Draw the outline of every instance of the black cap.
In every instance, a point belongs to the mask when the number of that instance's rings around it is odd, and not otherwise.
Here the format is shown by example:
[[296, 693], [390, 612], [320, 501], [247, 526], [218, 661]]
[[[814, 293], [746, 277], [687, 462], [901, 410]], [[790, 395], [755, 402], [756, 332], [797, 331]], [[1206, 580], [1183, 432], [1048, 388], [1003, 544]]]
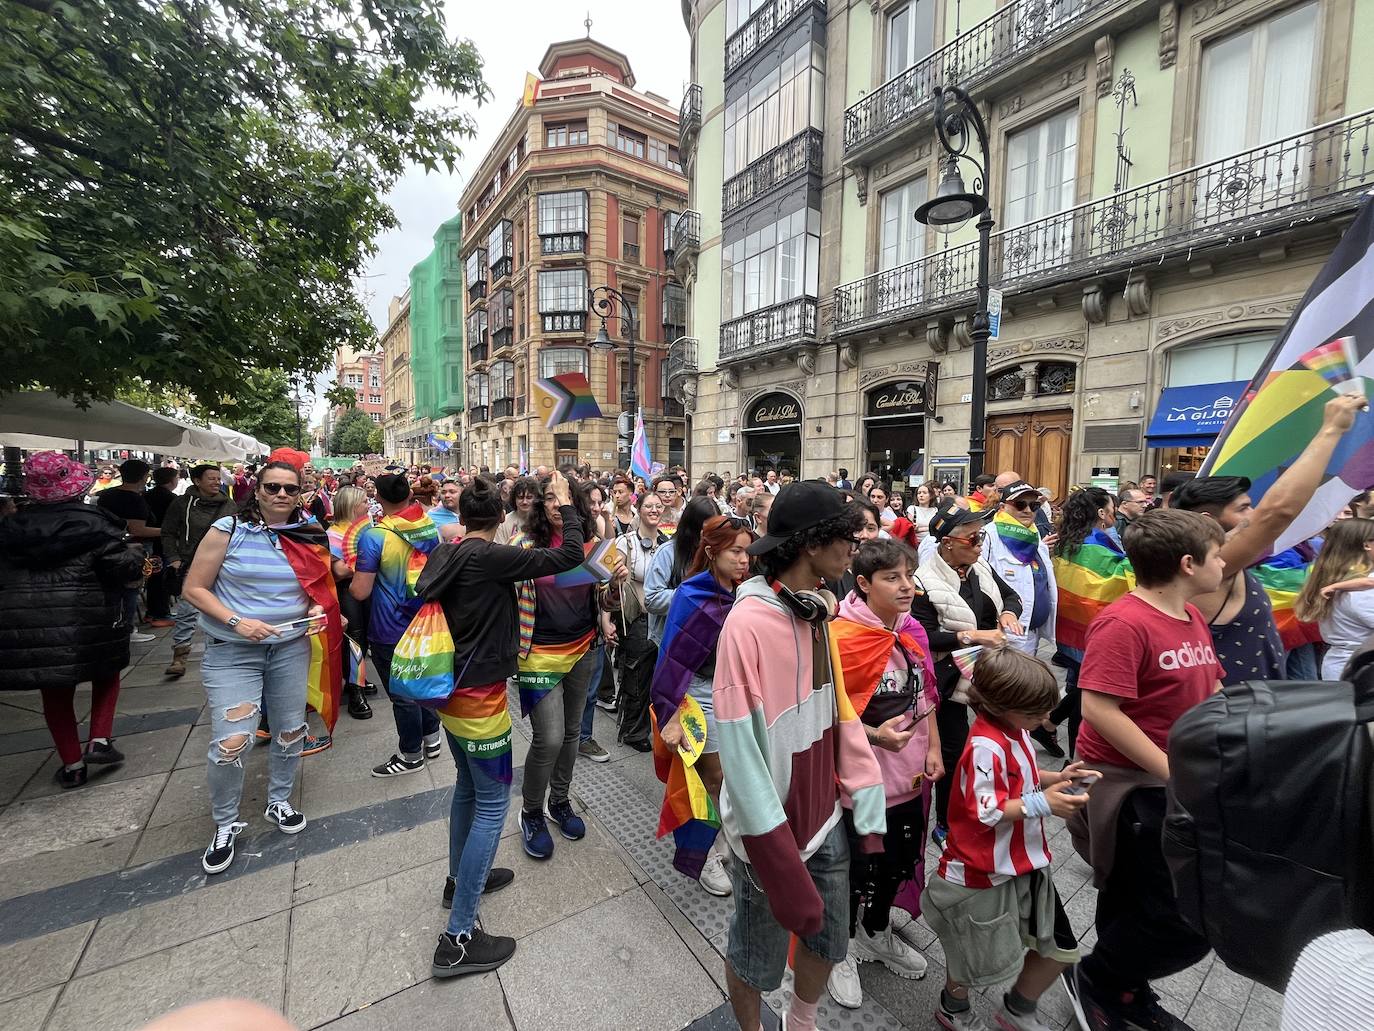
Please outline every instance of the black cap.
[[410, 484], [404, 474], [389, 474], [385, 473], [376, 477], [376, 487], [378, 497], [392, 504], [402, 504], [411, 496]]
[[795, 481], [782, 487], [776, 495], [768, 515], [768, 533], [748, 546], [747, 553], [753, 557], [768, 553], [792, 537], [825, 521], [844, 514], [848, 503], [840, 491], [826, 483], [814, 481]]
[[939, 509], [928, 525], [928, 531], [932, 538], [939, 540], [945, 537], [958, 526], [973, 522], [985, 523], [994, 516], [995, 510], [987, 510], [976, 512], [952, 504]]
[[1020, 480], [1001, 488], [1001, 500], [1005, 502], [1013, 500], [1017, 497], [1026, 494], [1033, 494], [1043, 497], [1043, 493], [1035, 486], [1026, 481]]

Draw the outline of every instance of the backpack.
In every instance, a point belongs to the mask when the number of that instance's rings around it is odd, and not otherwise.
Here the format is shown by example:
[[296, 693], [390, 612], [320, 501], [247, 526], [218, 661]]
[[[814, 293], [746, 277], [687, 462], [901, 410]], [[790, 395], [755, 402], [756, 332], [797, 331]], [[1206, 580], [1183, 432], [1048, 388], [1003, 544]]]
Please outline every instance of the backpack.
[[1369, 724], [1374, 720], [1374, 657], [1372, 653], [1347, 682], [1248, 681], [1228, 686], [1182, 715], [1171, 730], [1168, 750], [1171, 775], [1162, 844], [1183, 919], [1207, 937], [1220, 958], [1236, 972], [1282, 992], [1302, 949], [1318, 935], [1346, 927], [1374, 928], [1374, 839], [1372, 835], [1370, 778], [1374, 760]]

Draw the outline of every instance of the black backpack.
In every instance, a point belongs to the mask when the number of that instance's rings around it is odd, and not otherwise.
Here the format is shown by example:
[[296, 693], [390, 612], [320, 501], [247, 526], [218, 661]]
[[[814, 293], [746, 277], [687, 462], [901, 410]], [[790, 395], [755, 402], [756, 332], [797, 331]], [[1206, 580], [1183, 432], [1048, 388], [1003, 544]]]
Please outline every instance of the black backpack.
[[1366, 663], [1361, 655], [1347, 672], [1355, 682], [1248, 681], [1226, 687], [1179, 718], [1169, 736], [1170, 779], [1162, 843], [1183, 918], [1208, 938], [1220, 958], [1236, 972], [1282, 992], [1301, 950], [1314, 938], [1332, 930], [1354, 927], [1374, 929], [1374, 838], [1371, 834], [1371, 773], [1374, 751], [1367, 725], [1374, 720], [1374, 653]]

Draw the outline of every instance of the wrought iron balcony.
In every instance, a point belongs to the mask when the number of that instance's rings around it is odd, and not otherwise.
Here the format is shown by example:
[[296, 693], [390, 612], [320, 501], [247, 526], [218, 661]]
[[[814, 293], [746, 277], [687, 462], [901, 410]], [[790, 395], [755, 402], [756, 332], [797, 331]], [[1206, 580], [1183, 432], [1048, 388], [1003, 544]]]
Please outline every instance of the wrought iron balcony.
[[468, 353], [470, 362], [477, 363], [485, 361], [488, 356], [488, 348], [485, 331], [479, 341], [474, 341], [469, 344]]
[[726, 40], [725, 71], [727, 76], [733, 72], [779, 31], [804, 12], [814, 11], [817, 17], [824, 19], [826, 6], [824, 0], [772, 0], [756, 12]]
[[741, 208], [756, 198], [769, 194], [783, 184], [804, 174], [820, 177], [821, 169], [823, 135], [818, 129], [808, 128], [749, 164], [743, 171], [727, 180], [723, 187], [722, 214], [727, 215]]
[[514, 414], [514, 398], [501, 398], [493, 401], [491, 405], [491, 415], [492, 419], [512, 418]]
[[685, 163], [692, 144], [696, 139], [701, 127], [703, 90], [701, 84], [691, 84], [685, 93], [680, 107], [679, 140], [681, 155]]
[[[1374, 186], [1374, 113], [1371, 109], [1057, 213], [1021, 226], [993, 233], [990, 250], [992, 281], [1011, 293], [1128, 269], [1188, 249], [1199, 249], [1254, 232], [1287, 229], [1296, 219], [1309, 220], [1356, 208], [1361, 194]], [[835, 333], [846, 334], [964, 305], [974, 298], [977, 278], [977, 244], [972, 243], [927, 255], [918, 261], [838, 287], [835, 292]]]
[[551, 313], [541, 313], [542, 326], [544, 334], [578, 334], [585, 333], [586, 312], [553, 312]]
[[586, 253], [587, 235], [584, 231], [571, 233], [540, 234], [541, 248], [542, 254], [546, 256], [554, 256]]
[[672, 265], [678, 278], [683, 280], [687, 279], [687, 272], [694, 269], [700, 247], [701, 225], [701, 217], [699, 212], [689, 210], [681, 213], [673, 228], [671, 243], [671, 257]]
[[792, 346], [817, 343], [817, 299], [805, 295], [720, 324], [720, 362], [742, 361], [772, 353]]
[[410, 405], [405, 400], [399, 399], [391, 403], [389, 409], [389, 413], [391, 417], [398, 417], [407, 413], [410, 409]]
[[468, 410], [469, 422], [473, 424], [488, 422], [489, 410], [487, 404], [471, 406]]
[[669, 347], [666, 358], [665, 389], [668, 397], [680, 400], [679, 389], [683, 381], [698, 372], [698, 339], [689, 337], [678, 337]]
[[883, 152], [906, 142], [906, 137], [933, 109], [933, 87], [950, 81], [967, 88], [1015, 63], [1023, 62], [1056, 40], [1069, 35], [1105, 11], [1130, 5], [1134, 0], [1012, 0], [1007, 5], [888, 81], [847, 109], [844, 122], [844, 152], [846, 161]]
[[622, 244], [622, 260], [628, 263], [639, 264], [640, 260], [640, 248], [638, 244], [626, 242]]
[[470, 281], [468, 287], [468, 296], [469, 302], [474, 302], [486, 297], [487, 289], [487, 279], [481, 279]]
[[491, 281], [494, 285], [511, 274], [513, 267], [513, 259], [507, 255], [498, 259], [492, 265], [490, 269], [491, 275]]

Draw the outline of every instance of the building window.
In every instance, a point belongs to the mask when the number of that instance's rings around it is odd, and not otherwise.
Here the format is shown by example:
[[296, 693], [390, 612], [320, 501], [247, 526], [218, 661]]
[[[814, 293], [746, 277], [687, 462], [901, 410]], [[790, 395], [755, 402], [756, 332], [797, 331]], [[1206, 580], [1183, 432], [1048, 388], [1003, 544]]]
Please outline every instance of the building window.
[[816, 296], [818, 288], [820, 215], [818, 211], [803, 209], [724, 247], [722, 262], [722, 320], [729, 320], [801, 296]]
[[462, 313], [461, 299], [454, 297], [447, 299], [447, 314], [446, 325], [450, 327], [461, 325], [462, 319]]
[[623, 216], [622, 221], [622, 256], [624, 261], [638, 264], [640, 260], [640, 247], [639, 238], [640, 222], [638, 217], [630, 216]]
[[469, 403], [474, 406], [487, 405], [489, 401], [490, 382], [487, 373], [473, 373], [468, 377]]
[[369, 413], [370, 420], [376, 423], [380, 423], [382, 418], [380, 414], [375, 412]]
[[1005, 227], [1011, 229], [1073, 207], [1076, 181], [1076, 149], [1078, 125], [1077, 108], [1070, 108], [1011, 135], [1008, 140], [1007, 154]]
[[887, 38], [885, 78], [890, 79], [898, 75], [931, 53], [933, 49], [934, 0], [914, 0], [891, 12], [887, 17]]
[[361, 386], [363, 383], [363, 376], [359, 373], [349, 373], [346, 378], [346, 384], [349, 386]]
[[647, 137], [643, 133], [611, 122], [608, 126], [608, 145], [628, 155], [642, 159], [645, 158]]
[[1272, 348], [1275, 337], [1274, 331], [1248, 334], [1240, 334], [1175, 348], [1169, 352], [1165, 387], [1188, 386], [1251, 380]]
[[1314, 66], [1316, 58], [1318, 4], [1310, 3], [1284, 12], [1211, 44], [1203, 51], [1197, 163], [1206, 163], [1299, 132], [1312, 124]]
[[540, 194], [538, 200], [539, 232], [541, 236], [574, 233], [586, 234], [588, 219], [588, 194], [584, 191], [569, 191], [565, 192]]
[[466, 264], [466, 276], [469, 286], [479, 283], [485, 283], [487, 279], [487, 253], [485, 249], [479, 248], [469, 254]]
[[821, 44], [808, 41], [783, 60], [779, 68], [768, 73], [746, 93], [727, 105], [725, 113], [724, 174], [727, 179], [742, 171], [751, 163], [809, 127], [823, 127], [824, 81], [824, 50]]
[[382, 400], [381, 396], [376, 394], [371, 394], [369, 397], [369, 402], [373, 404], [381, 404]]
[[915, 211], [926, 199], [926, 180], [924, 175], [882, 195], [881, 212], [880, 271], [888, 271], [919, 260], [924, 254], [925, 237], [924, 228], [915, 218]]
[[681, 285], [674, 283], [664, 284], [662, 296], [662, 324], [665, 328], [665, 341], [669, 342], [682, 334], [686, 323], [686, 291]]
[[[617, 378], [619, 394], [619, 403], [622, 408], [629, 402], [629, 385], [628, 362], [620, 359], [617, 363]], [[646, 399], [642, 388], [645, 378], [645, 367], [643, 362], [636, 362], [636, 400], [638, 404], [643, 404]]]
[[540, 369], [540, 378], [546, 378], [572, 372], [578, 372], [584, 375], [589, 375], [588, 352], [582, 348], [546, 348], [539, 351]]
[[650, 138], [648, 142], [648, 151], [649, 161], [680, 173], [681, 169], [680, 155], [678, 147], [656, 139]]
[[546, 126], [546, 146], [550, 148], [587, 145], [589, 141], [589, 135], [586, 121], [579, 121], [562, 124]]
[[727, 0], [726, 7], [726, 32], [727, 36], [731, 35], [740, 27], [747, 22], [753, 14], [773, 0]]
[[585, 312], [587, 303], [586, 296], [587, 271], [583, 268], [569, 269], [541, 270], [539, 274], [539, 309], [541, 313]]

